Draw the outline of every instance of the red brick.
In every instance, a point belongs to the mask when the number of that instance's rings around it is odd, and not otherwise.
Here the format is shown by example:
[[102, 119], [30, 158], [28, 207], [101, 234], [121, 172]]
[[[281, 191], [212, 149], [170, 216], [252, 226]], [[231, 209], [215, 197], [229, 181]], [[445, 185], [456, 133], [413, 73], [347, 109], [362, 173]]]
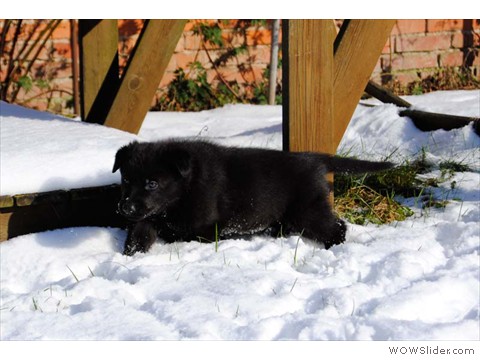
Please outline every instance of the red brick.
[[225, 67], [218, 71], [222, 74], [222, 77], [227, 81], [231, 81], [244, 82], [244, 81], [240, 73], [236, 67]]
[[[29, 34], [32, 32], [38, 22], [40, 22], [40, 26], [38, 26], [36, 31], [30, 40], [38, 39], [42, 31], [46, 29], [47, 25], [54, 20], [50, 19], [46, 19], [44, 20], [24, 20], [22, 23], [22, 32], [18, 39], [27, 39]], [[52, 33], [50, 37], [52, 39], [70, 39], [70, 27], [69, 20], [62, 20], [60, 23]]]
[[194, 35], [193, 32], [187, 32], [182, 36], [184, 43], [183, 45], [185, 50], [196, 50], [200, 48], [202, 41], [200, 36], [198, 35]]
[[241, 53], [236, 56], [231, 58], [226, 62], [225, 66], [236, 66], [240, 63], [253, 64], [257, 64], [265, 66], [265, 65], [270, 63], [270, 46], [262, 45], [253, 47], [249, 47], [246, 51]]
[[248, 46], [265, 45], [269, 45], [271, 42], [271, 31], [263, 28], [261, 29], [251, 28], [249, 29], [248, 29], [246, 33], [247, 37], [246, 39], [247, 43]]
[[372, 72], [373, 73], [379, 73], [383, 71], [384, 70], [382, 66], [383, 62], [384, 62], [383, 57], [388, 57], [388, 55], [383, 55], [382, 54], [375, 65], [375, 67]]
[[[236, 63], [232, 63], [228, 62], [226, 66], [219, 67], [218, 70], [222, 75], [223, 78], [228, 81], [236, 81], [240, 83], [250, 82], [254, 81], [258, 81], [262, 76], [264, 69], [266, 68], [266, 64], [254, 64], [245, 71], [243, 73], [239, 71]], [[204, 64], [205, 68], [207, 68], [207, 79], [212, 80], [218, 79], [218, 75], [215, 70], [210, 68], [209, 64]]]
[[177, 66], [176, 58], [176, 54], [174, 54], [169, 61], [168, 66], [167, 64], [166, 72], [174, 72], [176, 70]]
[[65, 78], [58, 78], [51, 82], [51, 85], [53, 89], [60, 90], [64, 91], [70, 94], [72, 93], [72, 81], [71, 77], [67, 77]]
[[[48, 20], [23, 20], [22, 23], [21, 31], [18, 37], [18, 41], [26, 40], [28, 36], [35, 27], [35, 22], [40, 22], [40, 25], [35, 33], [32, 38], [33, 40], [38, 38], [39, 35], [42, 30], [45, 29]], [[6, 37], [6, 41], [8, 42], [13, 40], [16, 29], [17, 20], [15, 20], [13, 24], [11, 24], [7, 33]], [[3, 28], [4, 19], [1, 23]]]
[[122, 37], [129, 37], [133, 35], [138, 35], [143, 27], [143, 21], [139, 19], [120, 19], [119, 21], [118, 19], [119, 36]]
[[396, 36], [394, 50], [396, 53], [409, 52], [428, 51], [449, 49], [451, 45], [451, 39], [452, 35], [448, 34], [422, 34], [417, 36]]
[[464, 34], [460, 32], [458, 32], [452, 35], [452, 47], [455, 48], [461, 48], [463, 47], [464, 39]]
[[68, 58], [70, 59], [72, 57], [71, 48], [70, 42], [64, 43], [66, 42], [54, 42], [54, 44], [53, 45], [57, 56], [59, 56], [62, 58]]
[[250, 82], [256, 82], [260, 81], [263, 77], [263, 74], [267, 66], [263, 65], [256, 65], [254, 64], [244, 75], [245, 79]]
[[185, 51], [184, 42], [183, 36], [182, 38], [181, 36], [175, 48], [174, 53], [177, 53]]
[[406, 84], [419, 80], [418, 72], [416, 69], [415, 71], [397, 72], [394, 73], [393, 76], [394, 79], [403, 84]]
[[179, 53], [174, 55], [175, 67], [178, 68], [182, 68], [186, 69], [190, 63], [191, 63], [196, 60], [196, 52], [192, 51], [188, 51], [188, 52]]
[[[218, 75], [216, 71], [212, 69], [211, 69], [207, 71], [207, 81], [213, 85], [214, 85], [214, 83], [218, 84], [219, 80], [218, 79]], [[220, 71], [221, 75], [223, 72], [224, 71]]]
[[1, 66], [3, 67], [0, 67], [0, 80], [1, 82], [5, 81], [7, 73], [7, 70], [5, 66]]
[[[459, 32], [455, 33], [452, 37], [452, 47], [457, 48], [462, 48], [467, 45], [468, 46], [480, 47], [480, 31], [465, 31], [463, 32]], [[473, 44], [467, 44], [471, 41], [473, 41]]]
[[[37, 59], [37, 61], [46, 61], [49, 59], [52, 49], [47, 42], [46, 47], [42, 48], [39, 53]], [[34, 52], [35, 54], [39, 46], [37, 46], [31, 54], [30, 54], [29, 59], [30, 61], [33, 54]]]
[[440, 59], [441, 66], [462, 66], [463, 64], [463, 53], [460, 51], [452, 51], [454, 52], [449, 52], [441, 54]]
[[62, 20], [55, 30], [53, 31], [52, 36], [53, 39], [68, 39], [69, 41], [71, 34], [70, 21], [68, 20]]
[[222, 37], [224, 44], [235, 47], [243, 45], [245, 43], [245, 39], [244, 38], [241, 34], [235, 33], [230, 29], [226, 29], [222, 31]]
[[[46, 98], [38, 98], [34, 99], [25, 104], [28, 108], [35, 109], [41, 111], [46, 111], [47, 109], [47, 102]], [[25, 100], [24, 98], [18, 97], [16, 98], [19, 100]], [[18, 102], [21, 103], [22, 101]]]
[[213, 19], [195, 19], [187, 22], [184, 29], [185, 33], [187, 31], [191, 31], [200, 23], [207, 23], [208, 25], [212, 25], [218, 22], [217, 20]]
[[430, 32], [437, 32], [444, 31], [461, 30], [463, 27], [463, 20], [461, 19], [427, 19], [429, 20], [425, 20], [427, 24], [427, 31]]
[[185, 25], [185, 26], [183, 31], [185, 32], [192, 31], [195, 25], [195, 20], [189, 20]]
[[138, 34], [134, 36], [129, 37], [122, 39], [124, 40], [120, 40], [118, 46], [119, 54], [124, 55], [129, 55], [133, 49], [138, 39]]
[[167, 86], [175, 77], [176, 76], [172, 73], [174, 72], [166, 72], [163, 76], [161, 81], [159, 85], [159, 88], [162, 88]]
[[59, 67], [55, 66], [52, 70], [54, 72], [55, 76], [55, 80], [71, 79], [72, 77], [72, 69], [69, 63], [67, 65]]
[[382, 50], [382, 54], [389, 54], [392, 50], [393, 52], [393, 48], [392, 44], [393, 40], [393, 36], [389, 36], [388, 40], [387, 41]]
[[392, 35], [403, 34], [423, 33], [427, 32], [426, 20], [422, 19], [400, 19], [396, 21], [396, 22], [392, 30]]
[[128, 60], [128, 58], [129, 57], [120, 55], [119, 58], [119, 66], [120, 74], [122, 74], [125, 67], [126, 67]]
[[392, 58], [392, 64], [389, 58], [385, 58], [385, 66], [391, 66], [393, 70], [404, 70], [421, 68], [438, 67], [437, 55], [433, 53], [415, 53], [395, 54]]
[[271, 53], [271, 49], [269, 45], [265, 45], [261, 46], [260, 45], [255, 47], [248, 50], [249, 55], [252, 59], [253, 64], [269, 64], [270, 62]]
[[[11, 26], [10, 25], [8, 32], [7, 32], [5, 40], [8, 42], [12, 40], [15, 32], [15, 28]], [[4, 19], [0, 19], [0, 33], [4, 31], [3, 30], [5, 23], [8, 20]]]

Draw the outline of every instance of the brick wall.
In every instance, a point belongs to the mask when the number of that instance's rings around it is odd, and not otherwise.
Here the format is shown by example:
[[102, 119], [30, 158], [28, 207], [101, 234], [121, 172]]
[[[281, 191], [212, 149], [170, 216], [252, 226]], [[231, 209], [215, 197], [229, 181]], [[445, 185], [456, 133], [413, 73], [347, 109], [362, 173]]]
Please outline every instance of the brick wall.
[[[235, 80], [239, 82], [252, 81], [261, 77], [270, 60], [270, 47], [271, 33], [269, 29], [270, 21], [265, 26], [259, 25], [249, 27], [244, 35], [236, 33], [233, 29], [236, 20], [227, 22], [223, 21], [218, 23], [222, 30], [222, 38], [228, 46], [239, 46], [243, 43], [247, 45], [246, 51], [236, 57], [235, 61], [231, 60], [218, 69], [227, 81]], [[208, 79], [213, 82], [218, 75], [211, 65], [210, 59], [214, 61], [225, 51], [209, 43], [203, 43], [200, 36], [194, 34], [195, 25], [201, 22], [217, 23], [216, 21], [208, 20], [192, 20], [187, 23], [163, 78], [158, 89], [164, 88], [174, 77], [174, 71], [180, 67], [185, 69], [192, 61], [199, 61], [208, 71]], [[128, 56], [138, 38], [138, 33], [143, 21], [137, 20], [119, 20], [119, 49], [120, 65], [124, 66], [128, 60]], [[246, 62], [250, 65], [249, 70], [243, 73], [239, 73], [236, 61]]]
[[[395, 26], [372, 75], [373, 79], [380, 82], [395, 79], [404, 84], [428, 75], [440, 67], [449, 66], [469, 66], [478, 78], [480, 63], [480, 20], [453, 19], [449, 20], [424, 20], [398, 20]], [[244, 34], [235, 33], [232, 27], [236, 20], [220, 23], [223, 41], [232, 46], [247, 45], [245, 52], [215, 70], [211, 67], [210, 59], [216, 60], [223, 51], [210, 44], [203, 44], [200, 37], [194, 34], [194, 26], [201, 20], [192, 20], [187, 24], [159, 87], [159, 93], [173, 79], [175, 70], [179, 67], [186, 68], [191, 61], [200, 61], [208, 70], [208, 78], [212, 81], [218, 81], [218, 71], [226, 81], [250, 82], [258, 81], [269, 62], [270, 52], [270, 39], [269, 22], [248, 27]], [[73, 93], [72, 77], [71, 24], [70, 20], [63, 20], [55, 30], [32, 68], [32, 75], [49, 79], [49, 89], [34, 87], [28, 91], [21, 90], [16, 101], [25, 105], [43, 110], [47, 108], [56, 112], [73, 113], [72, 109], [64, 110]], [[125, 66], [130, 52], [134, 46], [143, 23], [141, 20], [119, 20], [119, 50], [120, 66]], [[0, 78], [3, 82], [7, 70], [5, 65], [9, 52], [8, 50], [0, 61]], [[238, 70], [237, 60], [249, 63], [248, 69], [242, 72]], [[14, 30], [6, 34], [6, 51], [14, 35]], [[5, 21], [0, 19], [0, 35]], [[33, 21], [24, 20], [25, 24], [32, 26]]]
[[[72, 109], [66, 109], [66, 102], [73, 96], [72, 61], [72, 49], [70, 40], [71, 34], [70, 20], [62, 20], [51, 34], [43, 47], [37, 44], [29, 51], [29, 45], [33, 45], [40, 38], [43, 31], [48, 29], [49, 20], [43, 20], [36, 25], [35, 20], [22, 20], [21, 29], [18, 35], [18, 41], [13, 53], [13, 59], [27, 59], [22, 63], [23, 71], [19, 68], [13, 71], [13, 80], [20, 80], [25, 74], [25, 69], [32, 65], [29, 73], [34, 81], [30, 89], [21, 87], [15, 102], [26, 106], [43, 110], [48, 109], [52, 111], [67, 114], [72, 113]], [[9, 31], [4, 33], [5, 24], [6, 20], [0, 20], [0, 33], [3, 40], [3, 52], [0, 61], [0, 80], [3, 86], [8, 70], [8, 60], [11, 54], [11, 46], [16, 34], [15, 24], [9, 27]], [[36, 51], [39, 51], [36, 61], [32, 64], [27, 60], [33, 58]], [[30, 32], [34, 36], [29, 37]]]
[[428, 75], [440, 67], [455, 66], [465, 66], [473, 68], [474, 75], [479, 76], [480, 62], [479, 48], [480, 44], [480, 20], [462, 19], [453, 19], [447, 20], [430, 19], [426, 20], [398, 20], [393, 29], [389, 40], [385, 46], [382, 54], [372, 76], [375, 81], [385, 81], [392, 77], [402, 83], [407, 83]]

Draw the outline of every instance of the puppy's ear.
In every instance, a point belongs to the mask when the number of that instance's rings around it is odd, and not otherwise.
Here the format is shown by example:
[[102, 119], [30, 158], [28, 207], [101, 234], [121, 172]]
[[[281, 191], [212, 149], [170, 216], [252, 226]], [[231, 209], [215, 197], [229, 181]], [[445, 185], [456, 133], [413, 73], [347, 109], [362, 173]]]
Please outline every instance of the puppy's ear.
[[122, 147], [117, 151], [115, 158], [115, 161], [113, 166], [112, 173], [115, 173], [123, 164], [127, 158], [130, 154], [131, 150], [131, 146], [133, 143], [129, 144]]
[[191, 173], [192, 163], [191, 155], [186, 151], [175, 151], [175, 152], [172, 156], [172, 161], [176, 169], [183, 178], [186, 178]]

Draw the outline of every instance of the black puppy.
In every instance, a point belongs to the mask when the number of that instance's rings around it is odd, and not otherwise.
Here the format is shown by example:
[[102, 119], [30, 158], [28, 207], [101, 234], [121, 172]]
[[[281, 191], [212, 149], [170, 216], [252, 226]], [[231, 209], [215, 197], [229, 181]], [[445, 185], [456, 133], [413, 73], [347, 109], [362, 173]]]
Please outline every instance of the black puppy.
[[130, 221], [124, 254], [131, 255], [138, 251], [146, 252], [158, 237], [168, 242], [193, 240], [210, 241], [228, 236], [254, 233], [269, 230], [273, 233], [282, 230], [283, 234], [300, 233], [305, 237], [324, 244], [326, 248], [345, 241], [346, 224], [334, 216], [328, 198], [329, 191], [325, 176], [326, 172], [342, 172], [359, 173], [383, 170], [392, 167], [391, 163], [364, 161], [315, 153], [292, 153], [265, 149], [224, 147], [205, 141], [181, 140], [169, 140], [164, 142], [144, 143], [134, 142], [119, 149], [116, 155], [113, 172], [120, 169], [122, 177], [122, 197], [118, 205], [118, 212]]

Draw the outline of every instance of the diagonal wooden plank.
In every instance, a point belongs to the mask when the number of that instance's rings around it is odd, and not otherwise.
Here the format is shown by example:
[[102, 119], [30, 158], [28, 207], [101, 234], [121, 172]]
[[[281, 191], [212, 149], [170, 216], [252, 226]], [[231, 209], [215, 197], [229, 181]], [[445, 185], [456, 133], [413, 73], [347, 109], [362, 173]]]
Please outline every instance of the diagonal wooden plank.
[[147, 20], [138, 42], [121, 82], [119, 89], [106, 118], [105, 125], [133, 133], [138, 133], [144, 118], [150, 106], [154, 95], [186, 24], [186, 20]]
[[81, 116], [84, 121], [103, 124], [108, 110], [112, 103], [119, 84], [118, 41], [118, 33], [117, 20], [108, 19], [106, 20], [79, 20], [79, 28], [81, 68]]
[[343, 28], [339, 35], [339, 38], [335, 41], [336, 47], [334, 58], [334, 131], [334, 146], [338, 146], [371, 75], [378, 59], [395, 23], [395, 20], [349, 20], [348, 24]]

